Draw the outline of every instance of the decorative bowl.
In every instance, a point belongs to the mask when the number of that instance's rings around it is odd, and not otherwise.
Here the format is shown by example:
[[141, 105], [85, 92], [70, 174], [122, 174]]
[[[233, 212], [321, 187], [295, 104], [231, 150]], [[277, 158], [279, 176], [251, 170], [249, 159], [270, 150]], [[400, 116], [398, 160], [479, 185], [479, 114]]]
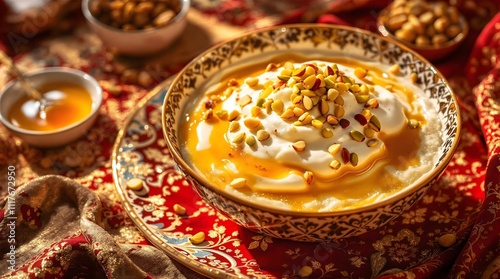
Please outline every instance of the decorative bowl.
[[[431, 61], [437, 61], [446, 57], [460, 46], [467, 36], [469, 30], [469, 26], [464, 16], [458, 13], [457, 20], [460, 27], [460, 32], [455, 36], [444, 43], [437, 45], [433, 45], [432, 43], [424, 45], [398, 38], [387, 26], [387, 22], [392, 18], [395, 18], [390, 13], [392, 6], [396, 3], [392, 3], [387, 7], [382, 10], [377, 18], [378, 31], [384, 36], [392, 39], [404, 44]], [[404, 2], [403, 0], [398, 2]], [[436, 5], [431, 3], [430, 5]]]
[[155, 54], [168, 47], [180, 36], [185, 28], [187, 21], [186, 15], [190, 7], [190, 0], [179, 0], [180, 5], [180, 9], [178, 13], [164, 25], [157, 27], [147, 29], [133, 30], [125, 30], [104, 23], [96, 18], [91, 12], [90, 5], [97, 0], [82, 0], [82, 11], [90, 27], [98, 36], [108, 48], [120, 54], [132, 56], [143, 56]]
[[[212, 47], [189, 63], [176, 77], [165, 98], [162, 109], [162, 127], [167, 144], [172, 155], [178, 166], [197, 193], [210, 205], [238, 224], [253, 231], [278, 238], [299, 241], [324, 241], [355, 236], [383, 226], [413, 205], [435, 182], [448, 164], [458, 143], [460, 132], [460, 118], [457, 101], [445, 78], [426, 60], [402, 44], [369, 32], [353, 28], [330, 25], [305, 24], [272, 27], [250, 32]], [[222, 77], [228, 68], [258, 60], [272, 61], [273, 57], [297, 53], [308, 53], [312, 57], [325, 56], [350, 57], [358, 60], [378, 62], [389, 65], [398, 64], [402, 75], [409, 79], [411, 75], [417, 78], [416, 84], [437, 108], [442, 128], [439, 132], [442, 142], [431, 170], [417, 181], [391, 196], [360, 207], [322, 212], [303, 212], [279, 208], [266, 203], [261, 203], [230, 194], [208, 181], [193, 165], [183, 151], [180, 132], [182, 126], [186, 124], [186, 113], [193, 109], [193, 103], [206, 93], [201, 89]], [[192, 160], [206, 160], [206, 158], [196, 158]]]
[[98, 82], [90, 75], [79, 70], [61, 67], [50, 67], [31, 72], [26, 74], [26, 79], [36, 88], [44, 84], [51, 83], [65, 82], [78, 85], [84, 88], [89, 94], [92, 102], [90, 112], [86, 117], [76, 122], [55, 130], [47, 131], [38, 131], [25, 129], [13, 124], [9, 119], [9, 112], [17, 101], [25, 95], [21, 86], [17, 81], [11, 81], [5, 86], [0, 94], [0, 122], [14, 135], [20, 138], [23, 142], [33, 146], [47, 148], [61, 146], [73, 141], [84, 135], [88, 129], [92, 126], [99, 113], [98, 114], [102, 101], [102, 90]]

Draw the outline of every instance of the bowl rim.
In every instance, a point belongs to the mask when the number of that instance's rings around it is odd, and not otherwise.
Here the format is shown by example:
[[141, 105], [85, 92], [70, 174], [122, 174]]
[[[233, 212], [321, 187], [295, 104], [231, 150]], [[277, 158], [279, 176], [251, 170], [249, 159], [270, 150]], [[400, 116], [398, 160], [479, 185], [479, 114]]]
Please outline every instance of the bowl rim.
[[[294, 217], [334, 217], [371, 211], [391, 204], [420, 190], [434, 180], [439, 178], [453, 156], [458, 145], [461, 134], [461, 116], [457, 97], [451, 88], [449, 83], [439, 70], [422, 55], [413, 50], [409, 47], [395, 40], [370, 31], [359, 28], [334, 24], [312, 23], [298, 23], [296, 24], [288, 24], [266, 27], [244, 32], [237, 36], [220, 42], [207, 49], [194, 58], [179, 71], [172, 82], [165, 96], [162, 106], [162, 126], [163, 134], [167, 144], [168, 149], [178, 165], [181, 164], [185, 176], [190, 177], [203, 187], [227, 199], [244, 206], [254, 209]], [[345, 30], [375, 37], [380, 40], [389, 42], [412, 54], [432, 69], [441, 79], [444, 85], [450, 90], [452, 102], [455, 108], [457, 128], [450, 149], [439, 163], [417, 181], [420, 183], [413, 183], [394, 194], [381, 200], [361, 207], [322, 212], [298, 211], [270, 206], [245, 199], [244, 197], [233, 195], [209, 182], [205, 177], [192, 167], [176, 149], [168, 136], [166, 130], [167, 125], [166, 120], [166, 115], [167, 101], [173, 93], [173, 89], [177, 83], [182, 82], [181, 77], [183, 73], [214, 50], [226, 44], [240, 40], [245, 37], [274, 30], [279, 30], [283, 28], [324, 28]]]
[[182, 21], [186, 16], [189, 9], [191, 5], [191, 0], [179, 0], [181, 4], [181, 9], [167, 24], [163, 26], [146, 29], [132, 30], [125, 30], [118, 28], [105, 24], [99, 20], [90, 12], [89, 7], [90, 2], [96, 0], [82, 0], [81, 5], [83, 14], [86, 19], [93, 24], [98, 26], [104, 29], [118, 33], [129, 34], [149, 34], [154, 33], [175, 23]]
[[[463, 42], [466, 39], [469, 32], [469, 25], [463, 14], [459, 12], [459, 22], [463, 30], [456, 36], [454, 38], [439, 46], [427, 45], [420, 46], [413, 43], [398, 39], [395, 35], [388, 30], [385, 25], [385, 21], [388, 17], [388, 14], [392, 4], [381, 10], [377, 18], [377, 29], [384, 37], [388, 37], [396, 41], [406, 45], [413, 49], [417, 51], [437, 51], [446, 49], [457, 46]], [[430, 3], [431, 5], [434, 3]]]
[[[99, 111], [103, 101], [103, 92], [101, 87], [97, 80], [94, 77], [87, 73], [77, 69], [66, 67], [45, 67], [47, 68], [42, 68], [26, 73], [25, 76], [28, 80], [34, 76], [43, 76], [44, 74], [55, 73], [60, 73], [72, 75], [87, 80], [96, 89], [95, 92], [97, 97], [95, 102], [92, 102], [93, 106], [91, 112], [83, 119], [70, 125], [55, 130], [47, 131], [34, 131], [18, 127], [12, 124], [9, 120], [4, 117], [4, 113], [0, 111], [0, 121], [9, 129], [20, 134], [34, 136], [50, 136], [60, 134], [73, 129], [84, 124], [86, 122], [94, 117]], [[0, 92], [0, 103], [5, 95], [4, 93], [12, 88], [18, 81], [14, 79], [5, 85], [3, 89]]]

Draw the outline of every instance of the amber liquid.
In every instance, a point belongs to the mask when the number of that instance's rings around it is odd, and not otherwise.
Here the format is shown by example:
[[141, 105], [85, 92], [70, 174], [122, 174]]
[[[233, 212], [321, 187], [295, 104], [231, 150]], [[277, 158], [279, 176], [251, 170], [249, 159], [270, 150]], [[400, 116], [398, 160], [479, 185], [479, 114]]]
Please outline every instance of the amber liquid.
[[52, 83], [47, 83], [43, 85], [38, 89], [49, 102], [49, 104], [46, 109], [46, 116], [44, 120], [40, 115], [38, 102], [26, 96], [19, 99], [10, 110], [8, 115], [11, 123], [20, 128], [35, 131], [54, 131], [76, 123], [86, 118], [91, 113], [92, 107], [92, 100], [90, 95], [86, 89], [78, 84], [61, 82], [56, 82]]
[[[320, 209], [302, 208], [303, 204], [316, 200], [320, 197], [333, 197], [346, 202], [345, 206], [353, 208], [373, 203], [382, 195], [389, 195], [403, 188], [406, 184], [382, 168], [389, 165], [396, 169], [406, 169], [411, 166], [416, 166], [420, 164], [419, 158], [416, 154], [420, 147], [419, 129], [411, 129], [405, 126], [400, 134], [387, 136], [380, 132], [379, 136], [384, 140], [386, 150], [381, 154], [377, 165], [381, 166], [380, 170], [369, 172], [373, 162], [368, 161], [358, 165], [356, 169], [347, 166], [340, 172], [337, 179], [316, 177], [307, 192], [301, 193], [286, 192], [286, 187], [279, 193], [268, 193], [261, 189], [254, 195], [274, 200], [285, 202], [297, 211], [314, 211]], [[301, 175], [304, 170], [290, 165], [285, 162], [278, 163], [274, 160], [258, 158], [235, 150], [222, 139], [229, 126], [228, 121], [220, 121], [215, 117], [211, 119], [212, 132], [208, 142], [214, 147], [203, 150], [196, 150], [199, 139], [196, 128], [203, 116], [205, 110], [203, 105], [198, 105], [197, 109], [188, 116], [188, 125], [183, 126], [181, 138], [191, 158], [204, 158], [204, 160], [192, 160], [203, 174], [210, 174], [209, 180], [223, 189], [233, 179], [234, 174], [224, 170], [226, 161], [233, 162], [252, 175], [244, 176], [251, 186], [254, 182], [253, 175], [276, 179], [280, 179], [292, 172]], [[231, 72], [220, 84], [222, 89], [216, 89], [210, 94], [223, 95], [222, 91], [229, 77], [238, 79], [239, 84], [243, 84], [246, 76], [253, 76], [261, 74], [267, 62], [246, 67], [238, 72]], [[353, 67], [359, 66], [369, 69], [376, 77], [374, 81], [383, 85], [387, 85], [387, 79], [383, 79], [381, 70], [374, 67], [369, 67], [353, 60], [337, 58], [331, 61]], [[402, 87], [398, 88], [405, 94], [409, 104], [413, 102], [414, 94], [410, 91]], [[411, 115], [415, 119], [425, 121], [424, 115]], [[221, 110], [223, 105], [219, 102], [213, 111]], [[282, 61], [291, 61], [291, 56], [287, 55]], [[299, 62], [302, 58], [298, 56], [294, 59]], [[218, 170], [217, 174], [213, 173], [214, 169]], [[361, 179], [357, 177], [366, 173]], [[394, 83], [395, 87], [400, 85]]]

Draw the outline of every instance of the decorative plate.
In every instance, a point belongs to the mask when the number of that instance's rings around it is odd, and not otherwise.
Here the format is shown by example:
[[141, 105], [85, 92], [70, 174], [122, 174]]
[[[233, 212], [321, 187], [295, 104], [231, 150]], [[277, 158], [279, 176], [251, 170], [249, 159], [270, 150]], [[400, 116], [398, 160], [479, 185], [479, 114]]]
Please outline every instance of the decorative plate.
[[[467, 236], [481, 201], [470, 193], [478, 192], [478, 184], [471, 177], [479, 177], [477, 163], [481, 159], [474, 156], [466, 159], [462, 156], [453, 159], [441, 179], [409, 210], [383, 227], [360, 236], [318, 243], [308, 243], [289, 241], [263, 236], [240, 227], [203, 202], [176, 168], [175, 164], [166, 146], [161, 127], [161, 107], [171, 81], [167, 80], [154, 89], [138, 106], [125, 123], [117, 138], [112, 155], [113, 173], [117, 191], [126, 211], [148, 240], [171, 257], [199, 273], [212, 278], [300, 278], [300, 274], [312, 272], [309, 278], [371, 278], [403, 271], [409, 272], [415, 277], [426, 277], [440, 266], [451, 266], [454, 259], [451, 253], [457, 253]], [[127, 188], [126, 183], [130, 178], [138, 178], [144, 181], [146, 193], [137, 193]], [[447, 249], [439, 245], [437, 239], [448, 232], [459, 237], [456, 243]], [[206, 234], [205, 242], [198, 245], [191, 244], [188, 238], [200, 231]], [[173, 208], [176, 203], [186, 208], [186, 214], [177, 215]], [[464, 154], [463, 148], [468, 148], [462, 146], [457, 153]]]

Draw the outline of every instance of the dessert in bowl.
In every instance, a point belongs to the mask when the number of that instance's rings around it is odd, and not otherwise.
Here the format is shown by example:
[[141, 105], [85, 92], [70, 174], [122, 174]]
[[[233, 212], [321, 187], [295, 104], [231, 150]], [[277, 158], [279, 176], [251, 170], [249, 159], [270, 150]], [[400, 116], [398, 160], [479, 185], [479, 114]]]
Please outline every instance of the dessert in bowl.
[[456, 100], [447, 82], [430, 63], [404, 46], [371, 33], [352, 28], [323, 25], [289, 25], [257, 30], [213, 47], [188, 64], [175, 79], [164, 101], [162, 115], [165, 138], [173, 156], [181, 170], [206, 202], [242, 226], [274, 237], [302, 241], [317, 241], [354, 236], [382, 226], [408, 208], [436, 181], [449, 161], [458, 142], [460, 123]]
[[18, 137], [25, 143], [36, 147], [49, 148], [65, 145], [83, 136], [92, 126], [99, 115], [99, 110], [102, 103], [102, 90], [98, 82], [91, 75], [76, 69], [61, 67], [47, 67], [26, 74], [26, 79], [49, 101], [43, 118], [39, 112], [39, 102], [28, 97], [23, 88], [17, 80], [10, 81], [0, 92], [0, 122], [14, 135]]
[[466, 20], [456, 6], [449, 5], [445, 2], [429, 2], [422, 0], [398, 0], [393, 2], [381, 11], [377, 19], [378, 30], [383, 35], [400, 42], [408, 46], [431, 61], [436, 61], [445, 57], [457, 49], [467, 36], [469, 30], [469, 26]]

